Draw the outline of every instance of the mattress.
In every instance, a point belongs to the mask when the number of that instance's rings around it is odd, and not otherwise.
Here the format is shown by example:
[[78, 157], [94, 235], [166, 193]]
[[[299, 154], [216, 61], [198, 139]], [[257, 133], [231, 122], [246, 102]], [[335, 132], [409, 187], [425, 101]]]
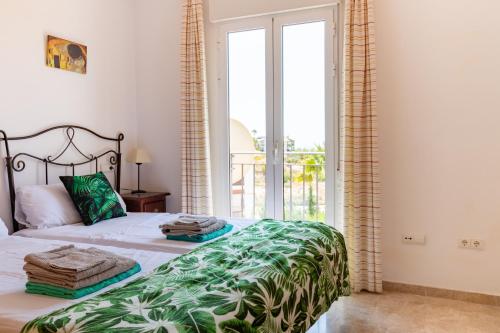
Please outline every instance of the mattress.
[[22, 268], [24, 263], [24, 257], [27, 253], [46, 251], [69, 243], [63, 241], [34, 239], [12, 236], [2, 236], [0, 240], [0, 256], [2, 263], [0, 270], [0, 333], [18, 333], [25, 324], [37, 317], [82, 301], [95, 295], [125, 284], [151, 271], [162, 264], [178, 256], [177, 254], [162, 252], [151, 252], [142, 250], [118, 248], [85, 244], [74, 244], [79, 247], [84, 248], [93, 246], [99, 248], [132, 258], [139, 262], [142, 268], [141, 272], [127, 279], [86, 297], [76, 300], [68, 300], [39, 295], [28, 294], [24, 292], [26, 281], [26, 276]]
[[[164, 213], [127, 213], [127, 216], [104, 221], [91, 226], [86, 226], [82, 223], [75, 224], [43, 229], [24, 229], [15, 233], [16, 236], [54, 240], [62, 240], [76, 242], [96, 244], [126, 248], [132, 248], [153, 251], [158, 251], [183, 254], [189, 252], [199, 246], [199, 243], [194, 243], [181, 241], [167, 240], [159, 229], [159, 225], [176, 219], [179, 215]], [[255, 223], [255, 220], [233, 219], [227, 219], [228, 223], [233, 224], [234, 228], [227, 236]]]

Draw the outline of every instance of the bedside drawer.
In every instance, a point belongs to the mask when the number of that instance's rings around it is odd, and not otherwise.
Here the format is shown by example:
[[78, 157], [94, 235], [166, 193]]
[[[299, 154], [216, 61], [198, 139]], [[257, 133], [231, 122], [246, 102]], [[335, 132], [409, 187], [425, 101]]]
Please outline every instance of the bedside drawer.
[[165, 201], [163, 200], [161, 201], [157, 201], [144, 203], [143, 208], [143, 212], [158, 212], [156, 213], [162, 212], [166, 212]]
[[145, 193], [137, 193], [123, 194], [122, 197], [127, 207], [127, 211], [132, 212], [166, 212], [166, 201], [165, 203], [166, 196], [171, 194], [167, 192], [147, 192]]

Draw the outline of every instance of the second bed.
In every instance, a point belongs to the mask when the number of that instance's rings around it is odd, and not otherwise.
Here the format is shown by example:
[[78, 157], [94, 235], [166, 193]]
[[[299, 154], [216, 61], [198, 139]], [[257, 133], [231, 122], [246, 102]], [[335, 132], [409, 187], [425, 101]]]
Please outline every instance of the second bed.
[[[24, 229], [15, 233], [16, 236], [54, 240], [61, 240], [73, 242], [78, 242], [126, 248], [133, 248], [151, 251], [160, 251], [180, 254], [187, 253], [199, 246], [201, 244], [182, 241], [167, 240], [158, 227], [162, 224], [173, 221], [178, 218], [178, 214], [158, 213], [127, 213], [127, 216], [113, 219], [90, 226], [79, 223], [41, 229]], [[255, 220], [232, 219], [227, 219], [228, 223], [233, 224], [233, 230], [226, 235], [230, 235], [247, 227], [255, 223]]]

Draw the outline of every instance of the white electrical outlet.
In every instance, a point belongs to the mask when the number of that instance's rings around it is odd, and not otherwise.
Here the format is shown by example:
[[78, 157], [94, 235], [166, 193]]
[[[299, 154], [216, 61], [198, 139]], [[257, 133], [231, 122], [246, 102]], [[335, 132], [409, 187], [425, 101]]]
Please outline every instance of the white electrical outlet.
[[402, 241], [403, 243], [412, 244], [416, 244], [421, 245], [425, 244], [425, 235], [421, 234], [415, 234], [410, 233], [406, 234], [403, 234], [402, 237]]
[[476, 239], [471, 239], [469, 240], [470, 246], [473, 250], [474, 249], [480, 250], [483, 249], [483, 241]]
[[469, 240], [467, 239], [460, 239], [458, 242], [458, 246], [461, 248], [470, 248]]
[[465, 239], [460, 239], [458, 242], [458, 246], [459, 248], [470, 249], [480, 250], [483, 249], [484, 243], [482, 240], [476, 239], [467, 239], [463, 238]]

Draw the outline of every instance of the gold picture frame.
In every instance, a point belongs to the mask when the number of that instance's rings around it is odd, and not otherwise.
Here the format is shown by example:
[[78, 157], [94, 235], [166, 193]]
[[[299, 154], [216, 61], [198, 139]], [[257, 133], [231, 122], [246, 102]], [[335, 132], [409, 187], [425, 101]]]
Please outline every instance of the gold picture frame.
[[87, 74], [87, 46], [67, 40], [49, 35], [47, 37], [46, 60], [47, 67], [57, 68], [82, 74]]

